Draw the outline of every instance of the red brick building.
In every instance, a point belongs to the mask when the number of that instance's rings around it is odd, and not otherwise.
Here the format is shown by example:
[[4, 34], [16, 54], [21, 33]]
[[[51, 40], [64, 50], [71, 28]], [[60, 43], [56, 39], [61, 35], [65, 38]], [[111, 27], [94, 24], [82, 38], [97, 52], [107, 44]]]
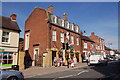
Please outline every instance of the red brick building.
[[[76, 53], [80, 53], [80, 48], [81, 50], [80, 43], [81, 41], [79, 37], [80, 37], [80, 30], [79, 26], [73, 23], [68, 22], [68, 17], [66, 13], [63, 14], [63, 18], [60, 18], [54, 15], [54, 11], [53, 6], [49, 6], [47, 10], [42, 8], [37, 7], [35, 8], [27, 19], [25, 23], [25, 32], [24, 36], [25, 42], [24, 40], [26, 56], [25, 57], [25, 64], [29, 64], [34, 66], [36, 65], [45, 67], [52, 66], [53, 61], [54, 57], [59, 57], [59, 52], [62, 51], [62, 53], [64, 53], [63, 47], [63, 43], [68, 43], [69, 46], [73, 45], [72, 46], [74, 55]], [[79, 62], [81, 61], [80, 58], [80, 54], [79, 54], [76, 56]], [[63, 58], [64, 60], [65, 56], [65, 54], [63, 54]], [[71, 52], [70, 51], [69, 48], [67, 51]]]
[[97, 54], [98, 53], [99, 53], [103, 54], [105, 58], [105, 55], [106, 57], [105, 50], [104, 39], [101, 38], [94, 34], [96, 33], [92, 32], [90, 36], [91, 39], [95, 41], [95, 45], [94, 43]]
[[82, 58], [82, 61], [87, 59], [92, 52], [95, 52], [95, 45], [94, 47], [95, 42], [87, 36], [84, 36], [82, 32], [81, 38], [82, 40], [82, 56], [81, 54]]

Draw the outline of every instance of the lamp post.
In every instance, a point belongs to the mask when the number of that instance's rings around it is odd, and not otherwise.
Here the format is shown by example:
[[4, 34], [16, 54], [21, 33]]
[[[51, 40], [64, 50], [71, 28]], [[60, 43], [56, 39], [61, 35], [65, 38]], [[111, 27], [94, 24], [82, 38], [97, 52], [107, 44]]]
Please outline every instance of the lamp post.
[[[68, 38], [70, 34], [70, 32], [67, 32], [65, 38], [66, 36], [66, 40], [64, 44], [65, 48], [63, 51], [63, 60], [67, 65], [69, 69], [68, 57], [68, 54], [67, 56], [66, 51], [68, 46], [67, 46], [69, 43], [69, 39]], [[67, 59], [67, 64], [66, 62]], [[66, 59], [66, 57], [67, 57], [67, 58]]]

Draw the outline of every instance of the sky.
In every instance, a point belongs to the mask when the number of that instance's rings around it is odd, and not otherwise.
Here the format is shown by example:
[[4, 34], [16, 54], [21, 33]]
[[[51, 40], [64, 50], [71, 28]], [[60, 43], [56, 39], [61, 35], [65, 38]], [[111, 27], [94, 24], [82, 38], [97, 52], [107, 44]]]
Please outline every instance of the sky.
[[3, 2], [118, 2], [120, 0], [0, 0]]
[[[68, 21], [76, 24], [80, 26], [80, 30], [83, 31], [85, 30], [86, 31], [85, 35], [90, 36], [91, 32], [95, 32], [96, 35], [106, 40], [105, 41], [106, 46], [110, 47], [114, 49], [118, 49], [118, 3], [116, 2], [2, 2], [2, 16], [4, 16], [8, 17], [12, 14], [14, 13], [17, 14], [17, 21], [19, 26], [22, 31], [20, 35], [20, 37], [23, 37], [24, 35], [24, 25], [25, 21], [30, 14], [34, 9], [35, 7], [39, 7], [47, 9], [48, 6], [53, 5], [54, 7], [54, 14], [57, 16], [62, 17], [62, 16], [64, 12], [68, 14]], [[107, 45], [110, 43], [112, 43], [112, 45]]]

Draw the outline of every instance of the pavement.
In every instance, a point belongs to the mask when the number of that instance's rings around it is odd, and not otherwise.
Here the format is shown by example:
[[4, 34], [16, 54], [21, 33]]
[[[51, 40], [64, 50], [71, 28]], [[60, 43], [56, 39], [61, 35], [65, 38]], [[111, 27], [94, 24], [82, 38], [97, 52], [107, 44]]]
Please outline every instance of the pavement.
[[21, 70], [21, 71], [26, 79], [27, 78], [28, 78], [40, 75], [48, 74], [62, 71], [73, 69], [81, 67], [84, 67], [88, 65], [85, 63], [77, 63], [74, 68], [70, 67], [71, 68], [67, 68], [67, 66], [54, 67], [54, 66], [47, 68], [40, 67], [36, 66], [33, 66], [24, 70]]

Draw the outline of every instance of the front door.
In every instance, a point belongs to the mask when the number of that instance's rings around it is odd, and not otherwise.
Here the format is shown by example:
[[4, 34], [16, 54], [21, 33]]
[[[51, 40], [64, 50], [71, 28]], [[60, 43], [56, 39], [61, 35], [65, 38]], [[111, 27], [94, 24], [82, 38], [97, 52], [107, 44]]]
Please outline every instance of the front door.
[[54, 63], [54, 57], [56, 57], [56, 51], [52, 51], [52, 67]]
[[38, 59], [39, 61], [39, 50], [40, 49], [36, 48], [34, 50], [34, 57], [33, 66], [36, 66], [37, 64]]

